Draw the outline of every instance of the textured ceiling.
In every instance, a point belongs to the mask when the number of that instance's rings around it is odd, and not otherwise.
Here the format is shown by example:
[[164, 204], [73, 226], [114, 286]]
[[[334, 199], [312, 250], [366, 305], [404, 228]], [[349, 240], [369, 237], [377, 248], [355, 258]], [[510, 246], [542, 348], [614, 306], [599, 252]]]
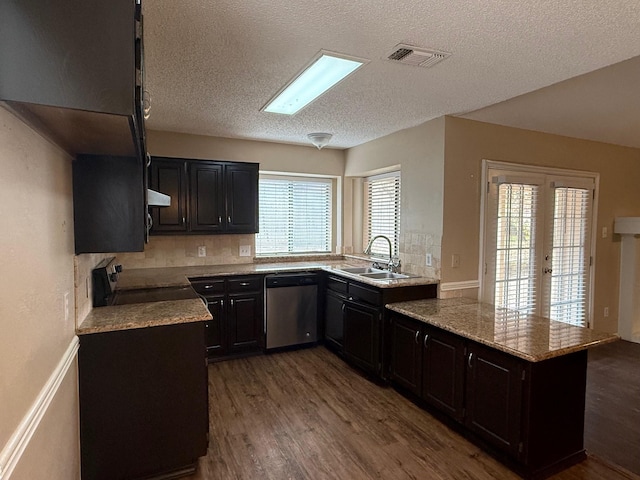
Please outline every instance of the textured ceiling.
[[[152, 95], [151, 116], [146, 126], [151, 129], [217, 136], [308, 144], [306, 133], [321, 131], [333, 133], [332, 147], [347, 148], [446, 114], [470, 112], [562, 81], [640, 55], [640, 3], [636, 0], [521, 0], [488, 0], [473, 2], [466, 0], [402, 1], [286, 0], [192, 0], [186, 3], [173, 0], [144, 0], [146, 87]], [[291, 118], [259, 111], [266, 102], [322, 49], [372, 60], [328, 93]], [[398, 42], [452, 52], [452, 57], [429, 69], [401, 65], [384, 60]]]
[[470, 119], [573, 137], [632, 147], [640, 148], [640, 56], [626, 61], [558, 83], [548, 87], [461, 116]]

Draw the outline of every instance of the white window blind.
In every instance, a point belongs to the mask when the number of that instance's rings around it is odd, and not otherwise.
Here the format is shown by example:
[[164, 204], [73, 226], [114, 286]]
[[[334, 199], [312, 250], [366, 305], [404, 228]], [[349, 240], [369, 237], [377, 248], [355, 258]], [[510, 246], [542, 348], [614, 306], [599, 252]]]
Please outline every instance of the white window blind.
[[587, 311], [589, 271], [589, 262], [590, 256], [587, 251], [589, 240], [592, 197], [592, 189], [559, 187], [554, 189], [555, 193], [553, 226], [551, 289], [550, 308], [549, 317], [563, 322], [583, 326], [587, 323]]
[[261, 176], [259, 182], [259, 232], [256, 236], [256, 254], [319, 253], [331, 252], [332, 244], [332, 181], [328, 179], [303, 178], [299, 179], [286, 179]]
[[[401, 181], [400, 172], [393, 173], [367, 178], [365, 182], [366, 202], [366, 230], [365, 247], [373, 237], [383, 235], [390, 239], [392, 245], [393, 255], [397, 256], [399, 251], [401, 188]], [[381, 239], [372, 244], [371, 255], [388, 257], [388, 244]]]
[[537, 283], [536, 252], [536, 221], [539, 205], [539, 186], [511, 183], [503, 183], [498, 186], [495, 264], [495, 305], [525, 313], [536, 313], [536, 289]]

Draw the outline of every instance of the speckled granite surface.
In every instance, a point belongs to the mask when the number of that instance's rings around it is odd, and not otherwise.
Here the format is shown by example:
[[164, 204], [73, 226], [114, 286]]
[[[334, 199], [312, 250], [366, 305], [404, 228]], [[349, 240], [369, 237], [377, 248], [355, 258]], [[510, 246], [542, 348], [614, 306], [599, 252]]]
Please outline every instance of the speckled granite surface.
[[77, 329], [76, 333], [79, 335], [159, 326], [210, 320], [212, 317], [203, 302], [199, 299], [165, 301], [135, 304], [94, 308]]
[[215, 276], [225, 276], [255, 274], [270, 274], [284, 272], [324, 270], [364, 283], [381, 288], [391, 288], [402, 286], [436, 284], [439, 280], [423, 277], [416, 277], [404, 279], [377, 281], [340, 271], [340, 268], [352, 267], [362, 265], [354, 262], [347, 263], [343, 261], [333, 261], [329, 262], [290, 262], [263, 264], [236, 264], [213, 266], [169, 267], [165, 268], [132, 269], [123, 271], [120, 275], [117, 289], [133, 289], [189, 285], [188, 278]]
[[619, 336], [530, 315], [524, 315], [514, 311], [503, 309], [497, 309], [492, 305], [479, 303], [470, 299], [456, 298], [454, 299], [435, 299], [401, 302], [387, 305], [388, 309], [459, 335], [466, 338], [513, 355], [528, 361], [535, 362], [563, 355], [618, 340]]

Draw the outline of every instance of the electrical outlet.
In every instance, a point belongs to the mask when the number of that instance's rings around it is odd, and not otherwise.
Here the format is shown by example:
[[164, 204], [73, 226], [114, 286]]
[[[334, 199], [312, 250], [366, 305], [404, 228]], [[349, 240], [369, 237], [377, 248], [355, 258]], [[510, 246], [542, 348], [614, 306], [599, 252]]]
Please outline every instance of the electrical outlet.
[[609, 307], [604, 307], [604, 311], [603, 313], [605, 318], [609, 316]]
[[428, 253], [426, 255], [426, 266], [432, 266], [432, 254]]
[[206, 257], [206, 246], [198, 246], [198, 257]]
[[252, 256], [251, 255], [251, 246], [249, 245], [240, 245], [239, 250], [239, 256], [244, 257]]
[[64, 317], [65, 323], [69, 321], [70, 312], [69, 303], [69, 292], [66, 292], [63, 296], [64, 313]]
[[458, 254], [453, 254], [451, 258], [451, 267], [454, 268], [459, 268], [460, 266], [460, 255]]

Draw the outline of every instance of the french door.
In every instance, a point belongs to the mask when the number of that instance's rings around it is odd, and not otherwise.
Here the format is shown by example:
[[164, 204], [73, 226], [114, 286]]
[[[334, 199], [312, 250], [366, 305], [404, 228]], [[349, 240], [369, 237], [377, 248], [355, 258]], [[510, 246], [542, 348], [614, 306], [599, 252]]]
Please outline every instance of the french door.
[[559, 175], [557, 171], [546, 173], [538, 170], [531, 172], [488, 167], [485, 172], [487, 183], [484, 202], [484, 271], [481, 296], [483, 301], [521, 312], [534, 314], [577, 325], [588, 326], [590, 317], [590, 296], [592, 228], [594, 205], [595, 175]]

